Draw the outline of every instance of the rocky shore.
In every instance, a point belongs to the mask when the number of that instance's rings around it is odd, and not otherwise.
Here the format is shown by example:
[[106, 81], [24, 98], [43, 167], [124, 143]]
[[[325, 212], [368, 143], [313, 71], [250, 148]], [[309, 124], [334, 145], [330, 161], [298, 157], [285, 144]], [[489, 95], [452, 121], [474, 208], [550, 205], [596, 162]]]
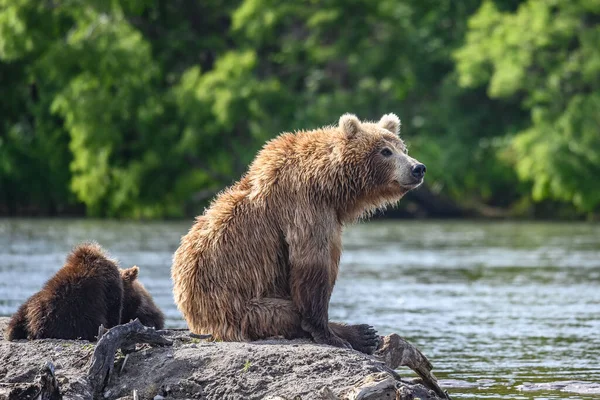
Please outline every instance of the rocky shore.
[[[187, 330], [141, 331], [129, 323], [109, 330], [98, 343], [68, 340], [6, 341], [2, 335], [9, 318], [0, 318], [0, 399], [134, 399], [285, 399], [290, 400], [321, 399], [325, 400], [344, 399], [438, 399], [449, 398], [436, 384], [435, 378], [429, 373], [431, 366], [426, 358], [415, 348], [396, 335], [385, 336], [383, 348], [377, 356], [369, 356], [355, 351], [318, 345], [306, 340], [269, 340], [246, 343], [217, 342], [191, 334]], [[394, 370], [401, 366], [410, 367], [423, 377], [422, 383], [399, 377]]]

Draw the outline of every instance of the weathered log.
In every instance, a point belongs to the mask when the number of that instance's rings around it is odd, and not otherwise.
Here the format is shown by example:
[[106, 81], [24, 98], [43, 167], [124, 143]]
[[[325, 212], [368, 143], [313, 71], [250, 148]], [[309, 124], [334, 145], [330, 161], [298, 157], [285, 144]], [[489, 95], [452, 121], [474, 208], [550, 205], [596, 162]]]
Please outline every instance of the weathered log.
[[424, 385], [435, 392], [438, 396], [444, 399], [450, 399], [449, 394], [439, 386], [437, 379], [431, 371], [433, 366], [424, 354], [417, 348], [409, 342], [396, 334], [393, 334], [383, 337], [383, 343], [377, 351], [375, 356], [383, 360], [388, 367], [392, 369], [396, 369], [401, 366], [407, 366], [420, 376]]
[[92, 387], [94, 394], [97, 395], [101, 392], [109, 381], [114, 367], [115, 356], [118, 349], [123, 348], [130, 348], [134, 347], [136, 343], [147, 343], [154, 346], [169, 346], [173, 343], [156, 330], [145, 326], [137, 319], [131, 322], [117, 326], [108, 330], [101, 326], [99, 330], [99, 335], [97, 344], [88, 371], [88, 379]]
[[45, 362], [40, 369], [40, 371], [36, 378], [35, 382], [31, 384], [19, 385], [12, 388], [8, 395], [8, 400], [58, 400], [62, 399], [62, 395], [59, 389], [59, 386], [54, 373], [54, 365], [50, 362]]
[[364, 380], [353, 388], [346, 396], [347, 400], [365, 400], [388, 399], [393, 399], [397, 398], [396, 380], [385, 374], [373, 374], [364, 379]]

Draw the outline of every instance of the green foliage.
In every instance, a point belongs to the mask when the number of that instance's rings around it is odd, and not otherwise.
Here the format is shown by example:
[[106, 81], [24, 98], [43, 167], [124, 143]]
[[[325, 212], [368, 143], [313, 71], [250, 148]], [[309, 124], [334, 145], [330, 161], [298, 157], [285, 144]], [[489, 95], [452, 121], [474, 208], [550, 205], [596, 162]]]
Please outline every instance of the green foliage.
[[428, 184], [434, 193], [452, 197], [463, 206], [482, 204], [509, 207], [529, 199], [556, 199], [574, 204], [579, 211], [594, 212], [600, 203], [600, 194], [591, 184], [600, 167], [597, 107], [600, 61], [598, 2], [557, 0], [534, 1], [372, 0], [228, 0], [201, 2], [190, 0], [90, 0], [72, 1], [0, 0], [0, 81], [5, 101], [0, 103], [0, 211], [54, 213], [76, 209], [82, 203], [88, 215], [141, 218], [172, 217], [196, 213], [217, 191], [241, 175], [263, 142], [282, 131], [332, 124], [343, 112], [354, 112], [364, 119], [376, 119], [386, 112], [397, 112], [403, 120], [403, 133], [414, 155], [428, 165]]
[[455, 53], [461, 86], [470, 87], [486, 85], [490, 98], [506, 98], [521, 104], [522, 108], [530, 112], [529, 122], [514, 135], [507, 152], [520, 178], [533, 183], [532, 194], [535, 200], [553, 199], [570, 202], [579, 210], [589, 212], [597, 210], [600, 204], [600, 191], [594, 182], [600, 171], [600, 115], [597, 111], [600, 104], [600, 24], [600, 3], [595, 1], [575, 2], [565, 0], [541, 1], [531, 0], [520, 5], [515, 13], [499, 11], [492, 2], [485, 2], [472, 18], [464, 47]]
[[[515, 198], [518, 185], [516, 173], [496, 156], [497, 144], [518, 121], [497, 114], [506, 106], [488, 100], [482, 91], [462, 90], [455, 81], [451, 52], [461, 44], [467, 19], [479, 7], [480, 1], [357, 1], [349, 2], [340, 0], [289, 2], [266, 0], [245, 0], [232, 16], [233, 30], [246, 46], [256, 49], [261, 63], [259, 70], [272, 71], [282, 83], [282, 88], [293, 89], [288, 97], [295, 106], [287, 128], [303, 128], [331, 123], [340, 114], [352, 110], [363, 118], [378, 119], [384, 110], [397, 110], [403, 121], [403, 136], [408, 139], [414, 154], [429, 166], [427, 181], [436, 192], [444, 192], [466, 205], [471, 199], [489, 200], [505, 205]], [[522, 119], [519, 107], [510, 107], [512, 113]], [[474, 164], [486, 167], [473, 169]]]

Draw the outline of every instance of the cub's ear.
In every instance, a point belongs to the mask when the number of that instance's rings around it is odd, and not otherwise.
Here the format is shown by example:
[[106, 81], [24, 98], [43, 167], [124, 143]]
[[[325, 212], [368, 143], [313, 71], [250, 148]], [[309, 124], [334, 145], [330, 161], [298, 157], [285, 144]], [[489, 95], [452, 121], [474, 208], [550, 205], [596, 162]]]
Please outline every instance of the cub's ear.
[[133, 266], [133, 267], [127, 269], [121, 270], [121, 276], [124, 282], [133, 282], [137, 277], [139, 272], [139, 268], [137, 266]]
[[348, 138], [355, 136], [359, 132], [361, 127], [361, 123], [357, 117], [353, 114], [346, 113], [340, 117], [339, 122], [339, 126], [341, 130], [345, 133]]
[[382, 116], [378, 124], [381, 127], [399, 136], [400, 132], [401, 122], [397, 115], [393, 113], [389, 113]]

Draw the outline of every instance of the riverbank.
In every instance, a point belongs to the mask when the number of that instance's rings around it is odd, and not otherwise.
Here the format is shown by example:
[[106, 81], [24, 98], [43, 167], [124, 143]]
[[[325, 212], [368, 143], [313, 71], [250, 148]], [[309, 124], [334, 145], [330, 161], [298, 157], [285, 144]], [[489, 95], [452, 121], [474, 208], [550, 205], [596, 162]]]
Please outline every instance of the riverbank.
[[[449, 220], [474, 219], [486, 221], [506, 220], [519, 221], [600, 221], [600, 214], [579, 212], [573, 208], [563, 203], [548, 200], [537, 203], [524, 201], [513, 204], [489, 204], [481, 200], [472, 199], [465, 199], [458, 201], [444, 194], [433, 191], [425, 184], [416, 190], [410, 192], [395, 206], [375, 215], [374, 219], [406, 220], [417, 219], [422, 219], [434, 220], [438, 219]], [[86, 209], [82, 202], [62, 207], [43, 207], [21, 203], [10, 207], [5, 204], [0, 203], [0, 218], [59, 218], [63, 219], [86, 218]], [[208, 203], [206, 201], [192, 204], [186, 208], [185, 213], [174, 218], [155, 218], [156, 221], [176, 220], [189, 221], [201, 213]], [[135, 220], [135, 218], [126, 218], [123, 220]]]

